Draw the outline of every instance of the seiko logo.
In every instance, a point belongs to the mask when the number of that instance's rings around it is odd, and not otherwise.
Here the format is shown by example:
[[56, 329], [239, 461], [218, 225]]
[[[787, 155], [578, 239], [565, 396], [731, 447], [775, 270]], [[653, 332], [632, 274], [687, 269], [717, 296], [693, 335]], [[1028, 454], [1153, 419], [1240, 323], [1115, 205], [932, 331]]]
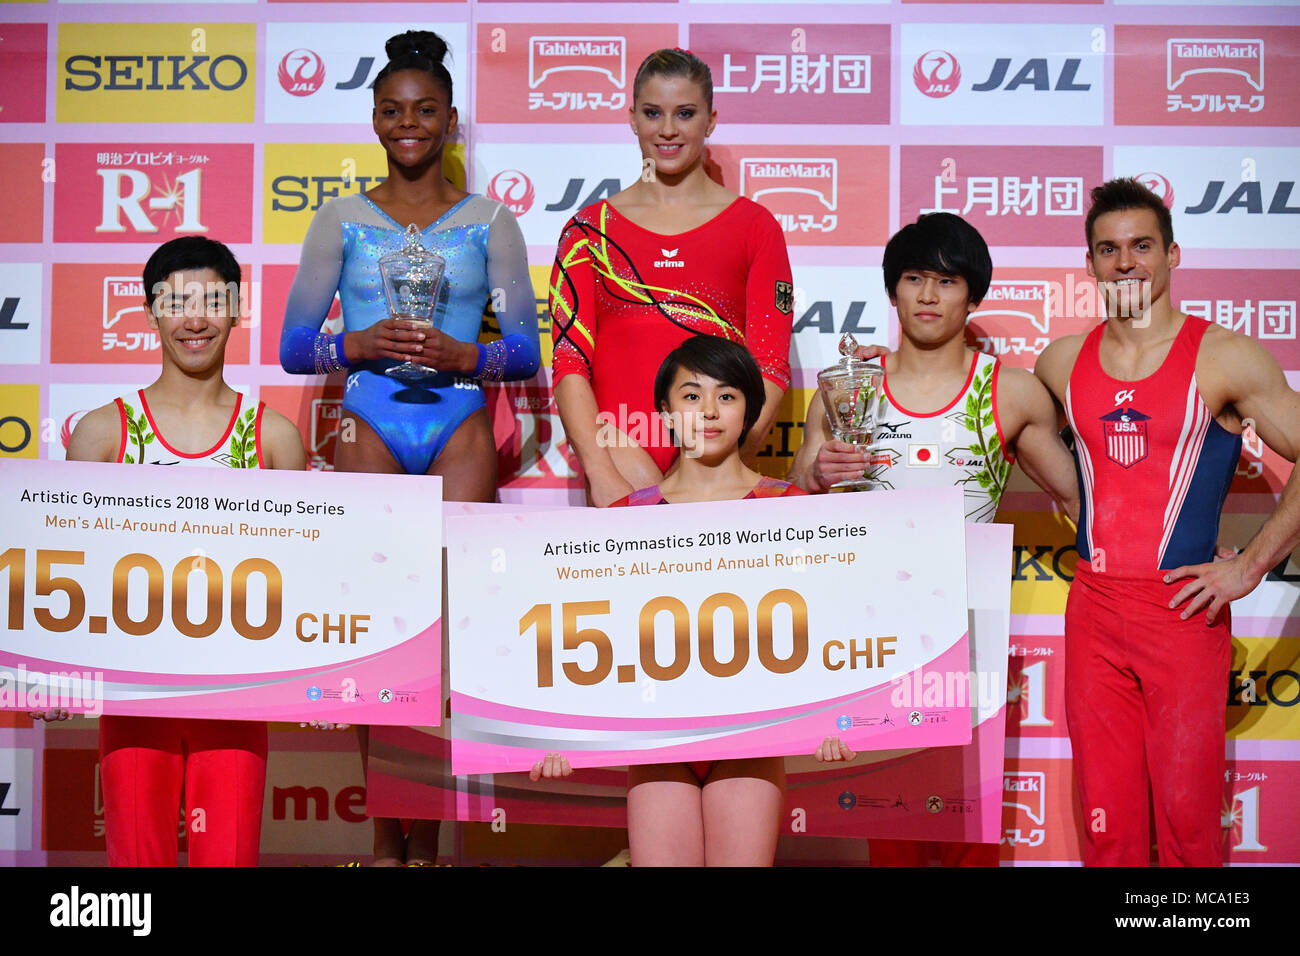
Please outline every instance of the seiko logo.
[[808, 163], [783, 161], [744, 160], [744, 172], [750, 177], [791, 177], [814, 178], [831, 178], [834, 174], [834, 164], [830, 162], [818, 162]]
[[654, 261], [654, 266], [658, 268], [684, 268], [685, 264], [684, 260], [675, 259], [678, 253], [679, 249], [665, 249], [661, 248], [661, 252], [666, 258], [663, 260]]
[[[109, 90], [129, 91], [134, 90], [159, 91], [194, 90], [203, 91], [215, 88], [224, 91], [239, 89], [247, 79], [248, 69], [245, 61], [235, 55], [225, 54], [212, 58], [202, 54], [189, 56], [152, 54], [145, 56], [114, 55], [109, 56], [73, 55], [64, 64], [69, 76], [65, 81], [65, 89], [78, 91]], [[82, 82], [74, 82], [73, 77], [84, 78]]]
[[315, 211], [329, 199], [356, 192], [364, 192], [372, 186], [384, 181], [384, 177], [353, 176], [348, 178], [341, 176], [324, 176], [302, 177], [283, 175], [272, 180], [272, 211], [298, 212], [308, 209]]

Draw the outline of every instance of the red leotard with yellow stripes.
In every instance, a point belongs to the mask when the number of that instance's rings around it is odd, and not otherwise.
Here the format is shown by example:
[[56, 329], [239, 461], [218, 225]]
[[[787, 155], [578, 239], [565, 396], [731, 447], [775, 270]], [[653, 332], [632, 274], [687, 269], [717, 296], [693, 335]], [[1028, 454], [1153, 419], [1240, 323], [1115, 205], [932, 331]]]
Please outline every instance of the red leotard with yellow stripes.
[[553, 382], [573, 373], [590, 379], [598, 409], [652, 455], [660, 470], [666, 470], [677, 454], [653, 407], [653, 379], [663, 358], [686, 338], [697, 333], [717, 335], [747, 346], [765, 377], [783, 388], [788, 388], [792, 298], [791, 274], [783, 233], [771, 213], [751, 200], [740, 198], [700, 227], [679, 234], [663, 236], [636, 225], [604, 201], [583, 208], [563, 230], [551, 276], [550, 301], [554, 345]]

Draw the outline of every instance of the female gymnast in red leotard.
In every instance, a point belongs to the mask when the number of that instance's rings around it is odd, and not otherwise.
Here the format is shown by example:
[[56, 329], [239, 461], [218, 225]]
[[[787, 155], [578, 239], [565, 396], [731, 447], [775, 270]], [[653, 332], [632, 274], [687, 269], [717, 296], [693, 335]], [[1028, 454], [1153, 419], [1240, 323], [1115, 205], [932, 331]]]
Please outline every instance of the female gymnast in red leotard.
[[[769, 866], [773, 863], [783, 810], [784, 757], [765, 757], [704, 762], [644, 765], [629, 767], [627, 808], [631, 861], [633, 866]], [[665, 358], [653, 383], [654, 403], [667, 415], [684, 451], [677, 468], [660, 482], [611, 503], [613, 507], [801, 495], [806, 493], [794, 485], [760, 475], [742, 463], [740, 452], [764, 405], [766, 384], [750, 354], [739, 345], [712, 336], [698, 335], [689, 338]], [[552, 752], [536, 763], [531, 778], [567, 776], [572, 771], [565, 756]]]
[[705, 140], [716, 124], [709, 67], [685, 50], [659, 50], [642, 62], [635, 79], [631, 123], [643, 153], [643, 173], [630, 188], [581, 210], [564, 228], [551, 278], [550, 300], [554, 338], [553, 388], [565, 431], [586, 475], [590, 503], [601, 508], [637, 489], [658, 484], [677, 456], [650, 399], [655, 371], [667, 353], [691, 334], [712, 334], [748, 347], [764, 377], [765, 401], [741, 455], [750, 464], [764, 443], [789, 380], [792, 286], [783, 233], [771, 213], [711, 180], [705, 171]]

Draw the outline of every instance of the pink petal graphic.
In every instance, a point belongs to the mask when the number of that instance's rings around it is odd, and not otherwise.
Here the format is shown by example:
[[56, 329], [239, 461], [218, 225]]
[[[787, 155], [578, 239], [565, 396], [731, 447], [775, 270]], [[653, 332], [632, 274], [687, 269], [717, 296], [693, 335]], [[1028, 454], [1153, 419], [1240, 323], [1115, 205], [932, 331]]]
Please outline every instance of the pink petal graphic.
[[511, 650], [508, 646], [502, 645], [498, 645], [495, 651], [498, 656], [507, 656], [511, 654]]
[[340, 590], [342, 594], [346, 595], [350, 593], [350, 586], [348, 582], [340, 582]]
[[377, 552], [372, 554], [372, 561], [376, 563], [384, 563], [388, 560], [387, 556]]
[[386, 503], [383, 507], [385, 512], [390, 514], [393, 513], [393, 509], [391, 505]]
[[943, 598], [944, 594], [943, 589], [937, 588], [932, 591], [932, 595], [938, 598]]
[[394, 625], [399, 634], [405, 634], [407, 630], [407, 622], [401, 617], [395, 617], [393, 619]]
[[864, 608], [864, 616], [870, 617], [874, 616], [874, 607], [870, 605], [866, 605]]
[[407, 575], [407, 580], [415, 583], [419, 583], [420, 579], [420, 575], [415, 573]]
[[902, 581], [907, 581], [911, 579], [912, 575], [908, 572], [900, 570], [896, 575], [897, 580]]
[[932, 649], [933, 641], [929, 634], [921, 634], [920, 638], [923, 649], [928, 651]]
[[905, 526], [908, 528], [915, 529], [915, 524], [912, 519], [907, 519], [905, 522]]
[[460, 630], [464, 630], [471, 624], [470, 617], [466, 616], [460, 620], [457, 624], [457, 628]]

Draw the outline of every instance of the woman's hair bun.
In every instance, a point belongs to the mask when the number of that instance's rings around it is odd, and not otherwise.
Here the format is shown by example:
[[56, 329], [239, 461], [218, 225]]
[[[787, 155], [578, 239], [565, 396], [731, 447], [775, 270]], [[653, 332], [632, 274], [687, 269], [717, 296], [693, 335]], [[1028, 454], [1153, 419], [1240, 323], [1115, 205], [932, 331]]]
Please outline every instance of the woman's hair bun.
[[419, 55], [428, 57], [436, 63], [442, 63], [448, 48], [446, 42], [434, 32], [430, 31], [409, 30], [401, 34], [392, 37], [385, 43], [385, 51], [390, 61], [395, 61], [404, 56], [411, 55]]

